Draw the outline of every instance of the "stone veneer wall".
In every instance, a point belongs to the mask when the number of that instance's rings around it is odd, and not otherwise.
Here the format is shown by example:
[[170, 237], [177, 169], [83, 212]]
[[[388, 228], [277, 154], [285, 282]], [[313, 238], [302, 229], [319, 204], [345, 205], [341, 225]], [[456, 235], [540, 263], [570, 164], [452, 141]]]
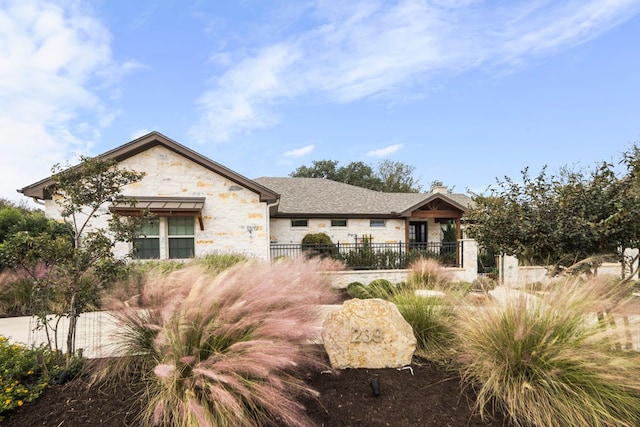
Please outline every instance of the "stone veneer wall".
[[[517, 258], [513, 256], [503, 256], [499, 261], [500, 276], [499, 277], [500, 284], [516, 288], [521, 288], [534, 283], [548, 284], [553, 279], [547, 275], [547, 269], [542, 266], [519, 266]], [[598, 276], [621, 277], [622, 269], [620, 263], [604, 263], [597, 269], [596, 273]]]
[[[216, 252], [227, 252], [240, 253], [268, 261], [270, 252], [268, 209], [267, 203], [259, 201], [259, 195], [161, 146], [157, 146], [121, 162], [119, 167], [147, 173], [140, 182], [127, 186], [122, 193], [127, 196], [206, 197], [202, 213], [205, 230], [201, 230], [196, 219], [195, 225], [195, 241], [196, 257]], [[45, 207], [46, 214], [53, 218], [60, 219], [59, 207], [52, 201], [47, 201]], [[116, 246], [116, 255], [122, 256], [129, 251], [130, 245], [121, 243]], [[92, 222], [93, 227], [106, 227], [106, 216]], [[103, 206], [102, 212], [108, 212], [108, 206]]]
[[[351, 218], [347, 220], [347, 227], [331, 227], [331, 219], [319, 218], [308, 218], [308, 227], [292, 227], [290, 218], [273, 218], [271, 222], [271, 241], [275, 243], [287, 244], [291, 243], [295, 244], [300, 243], [306, 234], [323, 232], [330, 236], [334, 243], [354, 243], [356, 236], [360, 238], [364, 235], [373, 237], [373, 243], [394, 243], [406, 241], [404, 219], [387, 219], [384, 227], [371, 227], [368, 219], [357, 219]], [[441, 226], [432, 219], [429, 219], [427, 224], [428, 236], [429, 241], [441, 241]], [[334, 219], [341, 219], [337, 215]]]

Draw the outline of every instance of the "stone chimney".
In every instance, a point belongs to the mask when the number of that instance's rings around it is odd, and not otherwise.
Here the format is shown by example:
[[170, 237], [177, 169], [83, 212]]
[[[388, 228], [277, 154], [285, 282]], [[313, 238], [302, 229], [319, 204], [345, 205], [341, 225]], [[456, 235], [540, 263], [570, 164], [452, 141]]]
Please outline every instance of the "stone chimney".
[[445, 185], [436, 185], [435, 187], [434, 185], [431, 192], [434, 193], [447, 194], [448, 192], [448, 187]]

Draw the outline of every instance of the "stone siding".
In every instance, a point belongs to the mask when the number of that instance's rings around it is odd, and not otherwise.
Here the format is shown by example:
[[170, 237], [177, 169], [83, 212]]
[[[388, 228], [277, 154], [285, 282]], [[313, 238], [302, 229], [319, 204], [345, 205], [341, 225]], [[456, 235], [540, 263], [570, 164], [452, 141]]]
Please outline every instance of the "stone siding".
[[[387, 219], [384, 227], [370, 227], [370, 219], [347, 219], [347, 227], [331, 227], [331, 219], [319, 218], [309, 218], [307, 227], [292, 227], [290, 218], [272, 218], [271, 223], [271, 241], [275, 243], [288, 244], [294, 244], [301, 243], [302, 239], [306, 234], [323, 232], [330, 236], [333, 243], [354, 243], [356, 237], [373, 236], [373, 243], [396, 243], [400, 241], [406, 242], [405, 219]], [[428, 240], [439, 242], [442, 237], [442, 226], [430, 218], [427, 223]], [[337, 216], [332, 219], [344, 219]]]
[[[197, 219], [195, 225], [195, 256], [201, 256], [217, 252], [227, 252], [240, 253], [263, 260], [269, 260], [269, 219], [267, 202], [260, 202], [259, 195], [216, 173], [193, 162], [162, 146], [157, 146], [120, 162], [118, 167], [146, 173], [143, 179], [126, 187], [122, 193], [126, 196], [202, 197], [206, 198], [202, 214], [204, 230], [201, 230]], [[53, 218], [60, 218], [59, 210], [54, 201], [47, 201], [45, 208], [46, 214]], [[130, 250], [130, 245], [121, 243], [116, 246], [116, 255], [123, 256]], [[93, 221], [92, 227], [106, 227], [106, 216]], [[101, 212], [108, 212], [108, 206], [104, 206]]]

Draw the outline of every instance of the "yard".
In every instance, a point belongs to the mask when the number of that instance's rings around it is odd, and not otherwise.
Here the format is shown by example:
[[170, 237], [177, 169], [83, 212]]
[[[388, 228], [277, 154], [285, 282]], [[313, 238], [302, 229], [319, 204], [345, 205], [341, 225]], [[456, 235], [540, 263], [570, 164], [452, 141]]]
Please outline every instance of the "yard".
[[[292, 371], [297, 382], [318, 392], [316, 399], [300, 393], [281, 396], [304, 406], [298, 415], [309, 420], [300, 423], [327, 426], [492, 426], [516, 424], [549, 425], [595, 425], [604, 419], [604, 424], [635, 426], [640, 422], [639, 354], [630, 347], [635, 347], [638, 309], [637, 297], [621, 300], [610, 280], [566, 281], [542, 294], [539, 303], [518, 296], [504, 306], [498, 299], [473, 299], [459, 283], [452, 282], [437, 263], [428, 260], [414, 265], [406, 284], [392, 284], [379, 280], [358, 288], [362, 298], [377, 297], [394, 302], [412, 327], [419, 343], [411, 365], [402, 369], [350, 369], [335, 371], [327, 369], [328, 358], [322, 347], [314, 346], [325, 365]], [[312, 348], [295, 348], [297, 328], [259, 329], [264, 322], [279, 326], [283, 312], [294, 322], [302, 312], [297, 305], [322, 295], [316, 293], [327, 286], [315, 267], [283, 263], [275, 266], [241, 265], [227, 274], [216, 273], [212, 289], [201, 269], [180, 268], [172, 272], [150, 275], [156, 282], [145, 285], [146, 292], [169, 290], [158, 295], [173, 309], [189, 307], [157, 324], [168, 331], [194, 331], [209, 324], [192, 315], [194, 307], [210, 307], [203, 313], [215, 313], [211, 319], [230, 319], [226, 310], [241, 310], [239, 319], [251, 318], [254, 333], [274, 335], [288, 339], [287, 360], [305, 360]], [[89, 384], [99, 365], [110, 359], [90, 359], [81, 375], [67, 383], [49, 385], [38, 399], [6, 413], [5, 426], [69, 426], [92, 425], [119, 426], [142, 425], [136, 417], [145, 407], [149, 410], [140, 379], [151, 372], [147, 369], [112, 375], [110, 382]], [[147, 343], [152, 365], [167, 367], [172, 363], [201, 363], [212, 357], [223, 357], [231, 363], [246, 356], [227, 343], [220, 351], [208, 355], [206, 347], [200, 347], [198, 361], [189, 356], [192, 346], [169, 340], [174, 332]], [[243, 376], [257, 367], [253, 375], [260, 375], [265, 354], [257, 353], [233, 372]], [[419, 297], [414, 289], [440, 289], [458, 297], [450, 301]], [[169, 384], [187, 384], [186, 388], [168, 389], [172, 398], [190, 395], [191, 375]], [[287, 425], [276, 411], [268, 414], [270, 420], [257, 425]], [[187, 371], [150, 369], [159, 377]], [[338, 303], [354, 293], [322, 296]], [[375, 396], [371, 384], [374, 379], [380, 383], [380, 394]], [[304, 299], [292, 291], [304, 282]], [[296, 323], [302, 330], [313, 331], [313, 324]], [[565, 387], [572, 389], [572, 395], [553, 394]], [[147, 319], [138, 325], [148, 331]], [[482, 420], [477, 409], [486, 409]], [[218, 379], [224, 371], [209, 375]], [[172, 405], [181, 406], [181, 400], [173, 400]], [[196, 364], [189, 371], [203, 370]], [[136, 345], [130, 349], [137, 353], [141, 348]], [[234, 330], [237, 320], [227, 325]], [[586, 313], [602, 313], [596, 318]], [[175, 353], [185, 348], [188, 354]], [[223, 300], [223, 309], [215, 308]], [[277, 300], [278, 312], [272, 309]]]

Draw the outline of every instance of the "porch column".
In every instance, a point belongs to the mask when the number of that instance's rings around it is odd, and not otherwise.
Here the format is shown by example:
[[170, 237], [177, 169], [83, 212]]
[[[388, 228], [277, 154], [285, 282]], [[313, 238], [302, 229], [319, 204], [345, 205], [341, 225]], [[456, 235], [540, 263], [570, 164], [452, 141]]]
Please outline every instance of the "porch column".
[[[458, 217], [459, 218], [455, 218], [456, 232], [456, 241], [459, 243], [462, 237], [461, 228], [461, 219]], [[460, 246], [456, 244], [456, 265], [460, 265], [461, 256], [460, 251]]]
[[409, 225], [410, 219], [411, 218], [407, 217], [405, 219], [405, 224], [404, 228], [405, 234], [405, 240], [406, 252], [409, 252], [410, 248], [409, 237]]

